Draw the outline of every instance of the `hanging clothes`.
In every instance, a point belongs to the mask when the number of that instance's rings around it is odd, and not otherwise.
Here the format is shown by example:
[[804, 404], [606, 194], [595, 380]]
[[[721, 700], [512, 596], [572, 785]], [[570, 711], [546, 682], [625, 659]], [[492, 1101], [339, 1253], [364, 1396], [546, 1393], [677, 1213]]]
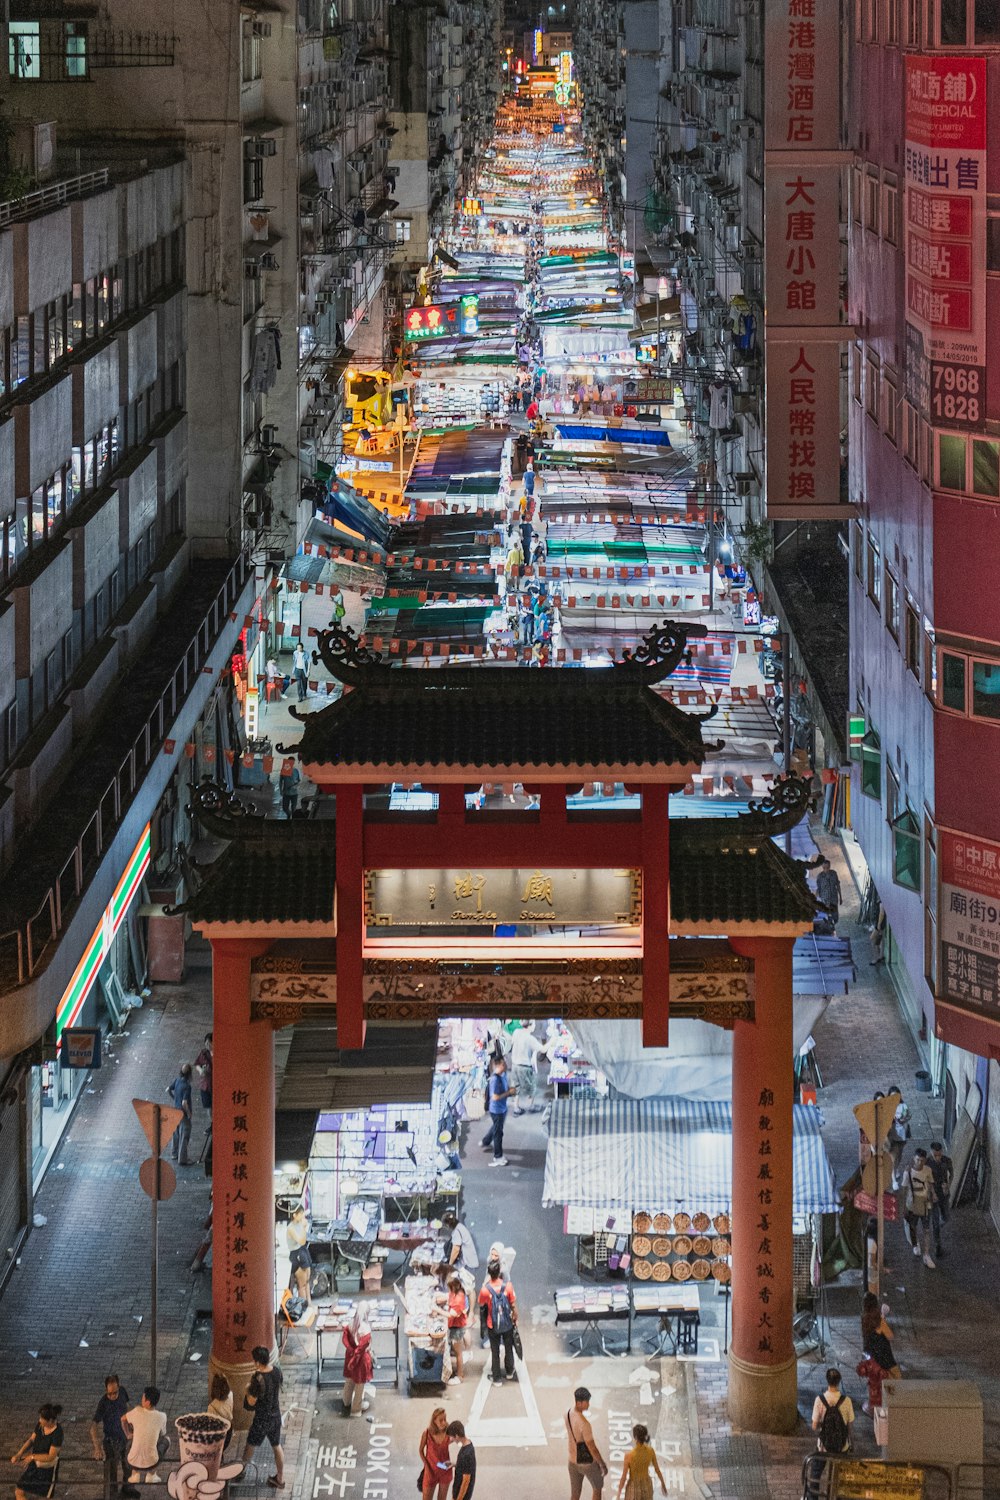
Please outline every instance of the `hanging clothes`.
[[727, 382], [712, 382], [708, 387], [709, 407], [709, 426], [712, 430], [725, 431], [733, 424], [734, 409], [732, 388]]
[[258, 331], [255, 336], [250, 385], [251, 394], [256, 395], [267, 394], [275, 384], [277, 371], [280, 367], [280, 337], [276, 329], [265, 328]]

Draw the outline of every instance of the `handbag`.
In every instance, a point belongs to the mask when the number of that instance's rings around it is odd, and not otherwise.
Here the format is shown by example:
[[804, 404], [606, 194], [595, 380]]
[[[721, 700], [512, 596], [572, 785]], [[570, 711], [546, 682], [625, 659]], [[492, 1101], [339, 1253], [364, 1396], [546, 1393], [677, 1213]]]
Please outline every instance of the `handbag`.
[[570, 1415], [568, 1411], [565, 1417], [566, 1425], [571, 1437], [576, 1442], [576, 1463], [580, 1465], [589, 1465], [593, 1463], [593, 1457], [588, 1443], [575, 1438], [570, 1419]]
[[512, 1343], [514, 1351], [518, 1358], [523, 1360], [523, 1349], [522, 1342], [518, 1328], [515, 1323], [512, 1333]]

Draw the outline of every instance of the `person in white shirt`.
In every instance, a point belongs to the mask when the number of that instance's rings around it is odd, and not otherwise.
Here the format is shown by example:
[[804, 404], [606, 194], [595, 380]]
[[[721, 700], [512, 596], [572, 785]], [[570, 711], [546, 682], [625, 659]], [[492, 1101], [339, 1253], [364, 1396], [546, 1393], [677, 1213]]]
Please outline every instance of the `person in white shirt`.
[[475, 1270], [479, 1268], [479, 1260], [474, 1241], [468, 1228], [460, 1222], [454, 1210], [449, 1210], [443, 1215], [442, 1222], [446, 1230], [450, 1230], [450, 1235], [447, 1264], [454, 1267]]
[[156, 1408], [161, 1393], [154, 1385], [144, 1389], [140, 1405], [131, 1409], [122, 1419], [123, 1429], [130, 1440], [127, 1458], [130, 1472], [128, 1486], [122, 1488], [122, 1495], [136, 1500], [139, 1492], [132, 1488], [138, 1481], [141, 1475], [147, 1483], [159, 1483], [156, 1467], [160, 1458], [159, 1443], [166, 1433], [166, 1414]]
[[[540, 1054], [547, 1054], [547, 1049], [534, 1035], [534, 1022], [529, 1021], [513, 1032], [511, 1047], [511, 1064], [516, 1092], [513, 1112], [518, 1114], [535, 1112], [534, 1100], [537, 1088], [537, 1059]], [[522, 1110], [521, 1100], [526, 1100], [527, 1108]]]
[[850, 1432], [855, 1416], [853, 1405], [850, 1397], [844, 1394], [841, 1388], [842, 1379], [841, 1372], [834, 1367], [826, 1371], [827, 1390], [815, 1399], [812, 1414], [811, 1425], [817, 1436], [817, 1450], [822, 1453], [836, 1453], [848, 1451], [851, 1446]]

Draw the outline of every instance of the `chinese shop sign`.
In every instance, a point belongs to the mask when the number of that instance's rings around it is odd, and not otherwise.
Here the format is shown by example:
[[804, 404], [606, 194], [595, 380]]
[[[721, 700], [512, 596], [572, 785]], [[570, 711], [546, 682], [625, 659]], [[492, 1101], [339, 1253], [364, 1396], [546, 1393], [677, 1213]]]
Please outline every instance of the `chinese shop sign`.
[[994, 1018], [1000, 1018], [1000, 846], [975, 837], [943, 831], [939, 833], [940, 844], [939, 861], [940, 887], [938, 904], [940, 957], [938, 986], [940, 998], [961, 1008]]
[[949, 427], [977, 427], [985, 419], [986, 304], [986, 59], [950, 55], [906, 56], [906, 110], [904, 232], [906, 311], [906, 387], [908, 395], [933, 422]]
[[459, 335], [468, 337], [479, 331], [478, 306], [478, 296], [471, 294], [462, 297], [457, 304], [431, 304], [411, 307], [404, 315], [405, 338], [418, 340]]
[[765, 483], [767, 515], [774, 519], [837, 517], [843, 508], [840, 485], [839, 408], [841, 313], [839, 250], [840, 197], [839, 70], [828, 61], [839, 56], [838, 11], [820, 0], [768, 0], [765, 27], [765, 377], [767, 404]]
[[521, 869], [464, 869], [368, 871], [366, 878], [366, 924], [383, 936], [386, 929], [403, 926], [491, 926], [502, 924], [636, 925], [640, 918], [640, 880], [637, 870], [560, 869], [544, 870], [530, 867]]

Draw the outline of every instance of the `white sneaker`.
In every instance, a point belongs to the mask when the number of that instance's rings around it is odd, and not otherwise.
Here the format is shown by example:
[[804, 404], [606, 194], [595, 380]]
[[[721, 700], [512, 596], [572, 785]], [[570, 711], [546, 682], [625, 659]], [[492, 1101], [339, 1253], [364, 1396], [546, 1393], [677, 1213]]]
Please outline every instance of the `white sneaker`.
[[936, 1264], [929, 1254], [924, 1254], [923, 1259], [924, 1265], [932, 1269], [936, 1268]]
[[506, 1158], [501, 1156], [501, 1157], [492, 1159], [489, 1165], [496, 1166], [505, 1166], [509, 1164]]
[[915, 1243], [912, 1247], [912, 1252], [915, 1257], [919, 1258], [921, 1254], [920, 1248]]

